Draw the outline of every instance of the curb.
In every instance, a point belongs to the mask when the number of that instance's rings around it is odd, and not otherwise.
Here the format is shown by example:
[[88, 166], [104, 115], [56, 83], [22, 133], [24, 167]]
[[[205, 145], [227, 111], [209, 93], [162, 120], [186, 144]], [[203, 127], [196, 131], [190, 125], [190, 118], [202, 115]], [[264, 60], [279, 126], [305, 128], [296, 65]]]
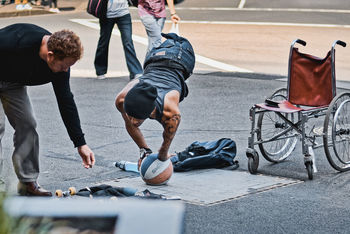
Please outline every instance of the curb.
[[14, 11], [4, 12], [0, 13], [0, 18], [10, 17], [27, 16], [35, 15], [50, 14], [55, 14], [45, 10], [24, 10], [22, 11]]
[[[0, 7], [0, 18], [10, 17], [29, 16], [39, 15], [48, 14], [57, 14], [57, 13], [50, 12], [47, 8], [34, 6], [33, 9], [29, 10], [23, 10], [19, 11], [15, 9], [13, 4], [11, 7], [7, 6]], [[64, 13], [68, 13], [80, 11], [86, 11], [87, 3], [88, 2], [82, 1], [80, 2], [62, 1], [58, 8], [59, 8], [61, 12], [59, 14]]]

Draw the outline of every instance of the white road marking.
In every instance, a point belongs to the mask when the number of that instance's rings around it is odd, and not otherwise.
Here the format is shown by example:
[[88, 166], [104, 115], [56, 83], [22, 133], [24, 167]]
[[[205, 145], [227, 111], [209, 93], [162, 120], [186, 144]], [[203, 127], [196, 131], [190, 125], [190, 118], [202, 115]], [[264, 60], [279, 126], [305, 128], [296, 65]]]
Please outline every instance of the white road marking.
[[[314, 27], [335, 28], [350, 28], [350, 25], [327, 24], [314, 24], [296, 23], [266, 22], [259, 22], [237, 21], [186, 21], [182, 20], [180, 24], [210, 24], [231, 25], [251, 25], [272, 26], [286, 26], [307, 27]], [[99, 29], [98, 21], [96, 20], [84, 19], [71, 19], [71, 21], [82, 24], [89, 27], [96, 29]], [[140, 40], [142, 44], [143, 44], [147, 43], [147, 39], [139, 36], [133, 35], [133, 40], [135, 36], [135, 40]], [[139, 20], [132, 20], [132, 22], [142, 22]], [[116, 30], [115, 31], [116, 35], [118, 35], [120, 31]], [[165, 22], [169, 23], [172, 21], [167, 21]]]
[[246, 0], [241, 0], [238, 6], [239, 10], [240, 9], [244, 8], [244, 6], [246, 2]]
[[[96, 78], [96, 71], [93, 69], [71, 69], [70, 76], [73, 77], [77, 77], [92, 78]], [[129, 72], [127, 71], [108, 71], [108, 72], [106, 75], [107, 78], [120, 77], [125, 77], [123, 76], [129, 77]]]
[[[307, 27], [317, 27], [334, 28], [338, 28], [336, 27], [343, 28], [350, 28], [350, 25], [327, 24], [314, 24], [294, 23], [288, 23], [276, 22], [278, 23], [272, 22], [259, 22], [239, 21], [185, 21], [181, 20], [181, 24], [188, 24], [186, 23], [193, 24], [210, 24], [231, 25], [251, 25], [272, 26], [286, 26]], [[139, 20], [133, 20], [133, 22], [142, 22]], [[171, 21], [166, 21], [169, 22]]]
[[[238, 72], [251, 73], [252, 71], [232, 65], [220, 62], [200, 55], [196, 54], [196, 62], [221, 70], [231, 72]], [[90, 20], [92, 19], [70, 19], [70, 21], [95, 29], [99, 30], [99, 25], [97, 20], [96, 19]], [[148, 42], [147, 38], [141, 37], [136, 35], [132, 35], [133, 41], [147, 46]], [[112, 34], [117, 36], [121, 36], [119, 30], [115, 29], [113, 29]]]
[[238, 6], [238, 8], [229, 7], [176, 7], [177, 10], [181, 10], [202, 11], [244, 11], [275, 12], [306, 12], [325, 13], [335, 13], [346, 14], [350, 14], [350, 10], [330, 9], [318, 9], [290, 8], [239, 8], [241, 6]]

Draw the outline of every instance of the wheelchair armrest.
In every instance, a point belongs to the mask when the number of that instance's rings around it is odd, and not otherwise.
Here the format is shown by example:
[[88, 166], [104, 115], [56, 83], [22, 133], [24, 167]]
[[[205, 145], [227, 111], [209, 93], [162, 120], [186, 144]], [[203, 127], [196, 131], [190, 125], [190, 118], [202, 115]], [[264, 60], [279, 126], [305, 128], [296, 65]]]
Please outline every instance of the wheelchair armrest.
[[278, 102], [270, 99], [266, 99], [265, 102], [266, 105], [271, 107], [275, 107], [278, 108], [279, 106], [277, 105], [281, 103]]

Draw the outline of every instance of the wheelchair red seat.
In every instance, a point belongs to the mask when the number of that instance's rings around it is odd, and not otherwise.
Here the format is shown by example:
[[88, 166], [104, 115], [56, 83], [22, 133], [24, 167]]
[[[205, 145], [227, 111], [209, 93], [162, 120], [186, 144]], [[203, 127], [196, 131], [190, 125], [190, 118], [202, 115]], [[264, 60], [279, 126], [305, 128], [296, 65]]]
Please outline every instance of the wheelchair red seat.
[[303, 110], [303, 108], [298, 107], [294, 105], [288, 101], [287, 100], [283, 100], [283, 101], [278, 102], [278, 107], [274, 107], [267, 104], [268, 103], [264, 103], [256, 104], [255, 106], [268, 110], [272, 111], [276, 111], [284, 113], [294, 113]]

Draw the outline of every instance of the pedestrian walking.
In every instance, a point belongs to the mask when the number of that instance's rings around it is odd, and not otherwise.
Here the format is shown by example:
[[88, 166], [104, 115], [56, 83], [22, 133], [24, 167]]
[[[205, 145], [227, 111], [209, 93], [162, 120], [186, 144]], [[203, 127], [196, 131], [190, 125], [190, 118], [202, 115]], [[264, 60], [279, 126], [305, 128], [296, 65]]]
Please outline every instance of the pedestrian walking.
[[163, 29], [166, 17], [165, 1], [167, 2], [171, 17], [171, 21], [174, 23], [178, 23], [180, 21], [180, 17], [176, 13], [174, 4], [174, 0], [139, 0], [138, 3], [138, 13], [145, 28], [148, 38], [148, 44], [147, 53], [153, 48], [159, 46], [162, 42], [161, 43], [162, 38], [161, 33]]
[[105, 79], [105, 74], [107, 73], [108, 65], [108, 57], [109, 45], [112, 32], [115, 24], [116, 24], [120, 32], [122, 41], [125, 58], [127, 66], [129, 72], [129, 76], [130, 80], [141, 75], [143, 71], [140, 63], [136, 55], [136, 54], [132, 38], [132, 27], [131, 18], [128, 5], [127, 0], [110, 0], [108, 1], [106, 17], [99, 18], [100, 30], [100, 35], [95, 56], [94, 64], [96, 73], [98, 79]]
[[57, 0], [49, 0], [49, 11], [54, 13], [58, 13], [60, 12], [57, 5]]

